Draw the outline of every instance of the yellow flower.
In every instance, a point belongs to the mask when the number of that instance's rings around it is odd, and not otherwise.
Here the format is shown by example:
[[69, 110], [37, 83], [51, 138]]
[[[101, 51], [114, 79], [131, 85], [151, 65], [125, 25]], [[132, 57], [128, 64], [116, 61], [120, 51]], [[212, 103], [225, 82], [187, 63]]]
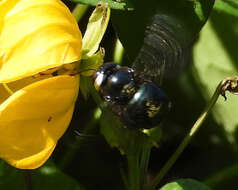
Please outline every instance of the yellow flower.
[[[39, 167], [46, 161], [53, 151], [58, 140], [66, 130], [70, 122], [74, 108], [74, 104], [77, 97], [78, 87], [78, 78], [66, 75], [62, 75], [60, 76], [52, 77], [35, 82], [17, 91], [3, 102], [0, 106], [0, 157], [15, 167], [25, 169], [33, 169]], [[19, 86], [19, 82], [14, 82], [17, 84], [9, 84], [10, 87], [15, 85]]]
[[59, 0], [0, 0], [0, 55], [1, 59], [0, 72], [0, 82], [5, 83], [13, 81], [33, 75], [51, 68], [61, 66], [62, 64], [69, 63], [79, 60], [81, 56], [81, 43], [82, 39], [77, 23], [65, 5]]
[[33, 169], [42, 165], [49, 157], [54, 149], [59, 138], [62, 136], [70, 122], [78, 92], [79, 80], [79, 76], [59, 75], [54, 77], [50, 75], [34, 77], [32, 76], [52, 68], [59, 68], [65, 64], [80, 60], [81, 56], [82, 38], [77, 23], [66, 6], [60, 0], [0, 0], [0, 83], [7, 83], [13, 93], [9, 96], [2, 84], [0, 87], [0, 157], [15, 167], [23, 169]]

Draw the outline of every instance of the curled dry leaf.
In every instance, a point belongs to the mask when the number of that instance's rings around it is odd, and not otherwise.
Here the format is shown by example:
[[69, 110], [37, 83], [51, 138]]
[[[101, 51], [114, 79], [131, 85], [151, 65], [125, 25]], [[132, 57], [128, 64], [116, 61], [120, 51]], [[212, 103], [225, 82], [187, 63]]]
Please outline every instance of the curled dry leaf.
[[233, 76], [235, 77], [229, 77], [223, 80], [221, 84], [222, 88], [221, 86], [221, 94], [226, 100], [226, 97], [225, 92], [228, 91], [233, 94], [238, 95], [238, 76]]

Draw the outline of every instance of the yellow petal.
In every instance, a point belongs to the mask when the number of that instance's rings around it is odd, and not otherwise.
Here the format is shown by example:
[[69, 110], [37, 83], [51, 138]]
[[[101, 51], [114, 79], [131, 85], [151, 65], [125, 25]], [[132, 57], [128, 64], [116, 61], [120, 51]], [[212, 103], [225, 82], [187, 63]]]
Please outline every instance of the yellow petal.
[[54, 149], [58, 140], [64, 133], [71, 120], [78, 91], [79, 83], [78, 77], [65, 75], [62, 75], [42, 80], [29, 85], [22, 89], [17, 91], [0, 105], [0, 158], [4, 159], [10, 164], [15, 167], [23, 169], [33, 169], [42, 165], [49, 157]]
[[81, 57], [81, 47], [82, 37], [76, 21], [66, 6], [61, 1], [57, 0], [4, 0], [0, 2], [0, 17], [1, 15], [0, 25], [0, 82], [5, 83], [13, 81], [33, 75], [51, 68], [57, 67], [63, 64], [70, 63], [79, 60]]
[[[40, 75], [36, 77], [29, 77], [16, 81], [9, 83], [7, 85], [10, 89], [13, 93], [14, 92], [23, 88], [27, 86], [28, 85], [41, 80], [46, 79], [50, 77], [52, 77], [52, 75]], [[6, 90], [3, 84], [0, 84], [0, 104], [6, 100], [11, 94]]]

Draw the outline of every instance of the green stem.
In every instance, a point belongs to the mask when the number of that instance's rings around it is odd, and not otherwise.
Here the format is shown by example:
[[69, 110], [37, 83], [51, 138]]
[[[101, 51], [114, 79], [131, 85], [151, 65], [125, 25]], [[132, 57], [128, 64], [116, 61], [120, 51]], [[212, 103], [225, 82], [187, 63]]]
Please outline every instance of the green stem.
[[223, 182], [229, 180], [227, 179], [233, 178], [238, 176], [238, 163], [235, 164], [229, 167], [223, 169], [214, 175], [210, 177], [206, 180], [203, 182], [205, 183], [212, 187], [219, 186], [219, 184]]
[[87, 5], [77, 4], [73, 11], [72, 12], [73, 15], [77, 21], [81, 21], [80, 20], [86, 12], [87, 11], [89, 6]]
[[145, 190], [147, 187], [146, 181], [147, 177], [148, 166], [151, 149], [151, 142], [147, 140], [149, 139], [147, 137], [141, 136], [141, 133], [139, 136], [135, 137], [133, 145], [133, 149], [134, 151], [130, 153], [132, 154], [127, 155], [128, 165], [128, 178], [129, 190]]
[[149, 190], [154, 190], [161, 180], [166, 174], [168, 171], [173, 165], [179, 157], [183, 151], [189, 143], [190, 142], [192, 138], [198, 130], [203, 122], [206, 118], [209, 113], [216, 102], [221, 92], [224, 82], [223, 80], [217, 87], [209, 103], [203, 112], [193, 126], [190, 131], [185, 137], [177, 149], [170, 158], [160, 171], [153, 180], [150, 186], [149, 185]]
[[126, 190], [130, 190], [127, 177], [124, 170], [121, 168], [120, 167], [120, 172], [122, 179], [123, 182]]
[[146, 143], [143, 148], [141, 157], [140, 166], [141, 180], [140, 178], [141, 184], [141, 186], [143, 190], [147, 189], [147, 177], [148, 167], [149, 161], [151, 150], [151, 145], [150, 145], [147, 143]]
[[139, 166], [138, 155], [129, 155], [128, 157], [127, 155], [128, 165], [128, 175], [129, 189], [132, 190], [140, 190], [140, 175]]

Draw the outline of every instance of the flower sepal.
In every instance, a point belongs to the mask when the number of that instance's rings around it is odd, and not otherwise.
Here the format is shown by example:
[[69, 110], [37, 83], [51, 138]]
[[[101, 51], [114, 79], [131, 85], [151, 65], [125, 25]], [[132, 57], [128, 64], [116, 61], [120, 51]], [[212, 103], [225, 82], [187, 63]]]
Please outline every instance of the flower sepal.
[[82, 59], [87, 59], [93, 55], [98, 50], [99, 46], [100, 43], [106, 30], [110, 17], [110, 8], [108, 4], [103, 2], [99, 2], [89, 19], [89, 20], [86, 31], [83, 37], [82, 44]]

